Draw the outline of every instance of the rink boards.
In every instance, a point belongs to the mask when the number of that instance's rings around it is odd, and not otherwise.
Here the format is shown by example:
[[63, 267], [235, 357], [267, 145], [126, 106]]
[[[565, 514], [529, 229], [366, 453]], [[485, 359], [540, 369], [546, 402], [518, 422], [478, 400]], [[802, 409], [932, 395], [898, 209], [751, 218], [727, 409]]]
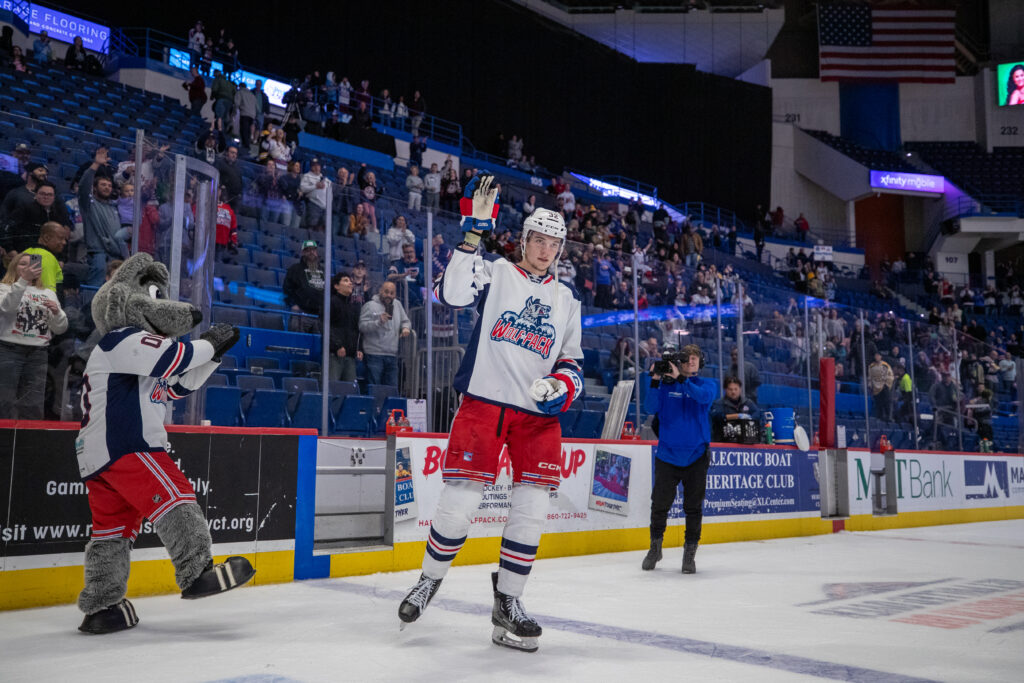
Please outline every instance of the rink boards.
[[[254, 585], [303, 579], [411, 569], [420, 565], [430, 521], [440, 492], [446, 435], [407, 435], [396, 439], [402, 469], [395, 485], [394, 544], [390, 547], [327, 553], [313, 551], [316, 514], [349, 495], [342, 486], [317, 481], [318, 458], [340, 444], [383, 445], [383, 440], [317, 439], [311, 430], [171, 427], [172, 457], [191, 481], [210, 524], [216, 558], [236, 553], [248, 557], [258, 569]], [[702, 542], [711, 543], [830, 533], [841, 529], [864, 530], [1024, 517], [1024, 458], [1008, 455], [915, 452], [897, 455], [899, 515], [873, 518], [868, 452], [850, 450], [848, 462], [851, 514], [844, 522], [820, 519], [816, 455], [787, 447], [751, 447], [722, 444], [712, 448]], [[82, 585], [82, 560], [90, 517], [85, 491], [79, 479], [73, 444], [78, 424], [0, 422], [0, 610], [74, 602]], [[652, 441], [565, 441], [560, 469], [562, 484], [552, 497], [539, 558], [646, 549], [652, 467]], [[461, 564], [494, 562], [508, 507], [509, 469], [503, 461], [500, 477], [486, 490], [468, 541], [455, 562]], [[173, 569], [155, 533], [146, 524], [134, 550], [129, 595], [174, 593]], [[665, 545], [682, 544], [682, 511], [679, 499], [672, 510]]]

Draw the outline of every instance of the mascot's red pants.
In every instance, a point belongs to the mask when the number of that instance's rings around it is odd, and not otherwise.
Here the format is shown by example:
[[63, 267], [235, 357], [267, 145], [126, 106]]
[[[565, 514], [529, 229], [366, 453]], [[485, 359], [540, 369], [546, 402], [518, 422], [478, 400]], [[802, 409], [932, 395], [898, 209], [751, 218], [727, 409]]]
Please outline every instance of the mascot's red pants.
[[126, 538], [135, 541], [143, 520], [148, 518], [154, 524], [169, 511], [185, 503], [197, 502], [193, 487], [164, 451], [127, 453], [86, 483], [92, 517], [92, 540]]

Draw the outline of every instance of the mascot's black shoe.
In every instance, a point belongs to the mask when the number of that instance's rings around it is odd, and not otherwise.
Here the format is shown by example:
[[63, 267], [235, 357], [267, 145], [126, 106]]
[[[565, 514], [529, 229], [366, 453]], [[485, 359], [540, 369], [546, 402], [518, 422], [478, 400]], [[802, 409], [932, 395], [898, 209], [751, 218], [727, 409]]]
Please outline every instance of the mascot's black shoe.
[[139, 623], [139, 619], [132, 604], [126, 598], [98, 612], [90, 615], [86, 615], [79, 629], [82, 633], [95, 634], [102, 634], [120, 631], [132, 628]]
[[227, 591], [247, 583], [256, 574], [251, 564], [246, 558], [239, 556], [230, 556], [225, 562], [215, 565], [211, 562], [190, 586], [182, 592], [182, 599], [198, 599]]

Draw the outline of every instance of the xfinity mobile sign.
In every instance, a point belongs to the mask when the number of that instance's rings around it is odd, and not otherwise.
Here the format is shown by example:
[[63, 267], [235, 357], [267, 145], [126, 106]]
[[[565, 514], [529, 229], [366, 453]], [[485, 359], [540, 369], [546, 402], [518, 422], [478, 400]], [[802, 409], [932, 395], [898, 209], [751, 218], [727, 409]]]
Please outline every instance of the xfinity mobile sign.
[[887, 171], [879, 171], [871, 170], [870, 175], [870, 186], [874, 188], [915, 192], [940, 193], [944, 192], [945, 181], [943, 176]]
[[71, 44], [75, 36], [81, 36], [85, 48], [102, 53], [108, 52], [110, 31], [109, 27], [79, 18], [73, 15], [33, 3], [19, 3], [12, 0], [0, 0], [0, 9], [8, 10], [19, 16], [28, 23], [30, 31], [37, 34], [46, 30], [51, 39]]

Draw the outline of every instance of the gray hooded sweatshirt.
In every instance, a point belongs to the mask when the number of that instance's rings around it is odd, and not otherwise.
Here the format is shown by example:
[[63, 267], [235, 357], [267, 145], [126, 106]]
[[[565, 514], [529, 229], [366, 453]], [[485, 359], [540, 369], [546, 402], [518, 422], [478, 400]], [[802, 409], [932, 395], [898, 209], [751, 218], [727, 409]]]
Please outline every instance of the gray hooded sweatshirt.
[[399, 337], [402, 329], [411, 329], [410, 322], [400, 302], [396, 299], [392, 304], [391, 319], [386, 323], [381, 322], [381, 315], [385, 312], [385, 308], [378, 295], [374, 295], [370, 301], [363, 305], [359, 322], [359, 329], [362, 336], [362, 346], [364, 354], [395, 356], [398, 350]]

